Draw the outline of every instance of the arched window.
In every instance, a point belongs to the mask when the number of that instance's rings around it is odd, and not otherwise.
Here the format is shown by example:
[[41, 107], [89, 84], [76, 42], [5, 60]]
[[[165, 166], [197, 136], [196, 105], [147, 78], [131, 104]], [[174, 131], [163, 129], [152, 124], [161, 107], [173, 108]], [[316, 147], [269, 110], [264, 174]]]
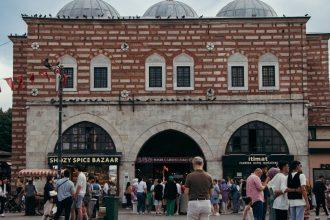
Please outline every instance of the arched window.
[[111, 62], [108, 57], [107, 57], [103, 55], [100, 55], [95, 57], [91, 60], [90, 75], [90, 85], [91, 91], [110, 91], [111, 89]]
[[166, 64], [165, 59], [161, 56], [157, 54], [153, 54], [146, 59], [145, 66], [145, 79], [146, 79], [145, 83], [145, 87], [147, 91], [165, 91], [166, 89]]
[[85, 121], [76, 124], [67, 129], [63, 134], [63, 152], [66, 153], [107, 153], [116, 152], [115, 146], [113, 141], [109, 134], [105, 130], [99, 126], [95, 124], [90, 122]]
[[71, 56], [67, 55], [65, 55], [59, 59], [60, 64], [63, 66], [65, 74], [67, 74], [68, 77], [65, 85], [63, 85], [63, 90], [66, 91], [77, 91], [77, 63], [76, 59]]
[[266, 53], [259, 58], [259, 89], [262, 90], [279, 90], [279, 62], [277, 57], [270, 53]]
[[235, 53], [228, 58], [228, 90], [248, 90], [248, 58], [243, 55], [239, 53]]
[[173, 63], [173, 84], [174, 90], [194, 90], [194, 59], [188, 55], [186, 54], [181, 54], [174, 58]]
[[258, 121], [254, 121], [244, 125], [237, 130], [235, 132], [230, 139], [227, 146], [226, 150], [226, 154], [287, 154], [289, 153], [287, 144], [283, 137], [276, 129], [269, 125], [263, 122]]

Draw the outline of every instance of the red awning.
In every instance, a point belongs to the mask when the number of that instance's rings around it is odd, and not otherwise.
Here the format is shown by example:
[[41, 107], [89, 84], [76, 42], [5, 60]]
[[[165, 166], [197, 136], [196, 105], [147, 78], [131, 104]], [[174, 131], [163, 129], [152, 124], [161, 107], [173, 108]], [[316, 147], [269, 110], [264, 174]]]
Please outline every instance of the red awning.
[[19, 176], [24, 177], [30, 177], [34, 176], [37, 177], [46, 176], [50, 175], [55, 176], [57, 175], [57, 170], [49, 169], [24, 169], [19, 172]]

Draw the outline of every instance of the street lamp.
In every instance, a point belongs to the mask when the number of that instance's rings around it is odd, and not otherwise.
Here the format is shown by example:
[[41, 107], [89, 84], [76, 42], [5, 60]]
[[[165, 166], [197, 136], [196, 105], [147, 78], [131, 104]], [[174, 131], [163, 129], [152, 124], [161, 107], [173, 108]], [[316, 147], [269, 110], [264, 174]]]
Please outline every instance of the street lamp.
[[62, 156], [63, 143], [62, 132], [62, 119], [63, 99], [63, 81], [65, 80], [66, 76], [64, 72], [63, 66], [58, 63], [54, 66], [50, 65], [48, 57], [44, 61], [44, 66], [48, 69], [55, 73], [56, 78], [58, 74], [59, 80], [57, 80], [58, 86], [57, 85], [58, 90], [59, 104], [58, 123], [58, 139], [57, 143], [60, 143], [56, 146], [58, 147], [57, 151], [58, 163], [58, 178], [62, 177], [61, 176]]

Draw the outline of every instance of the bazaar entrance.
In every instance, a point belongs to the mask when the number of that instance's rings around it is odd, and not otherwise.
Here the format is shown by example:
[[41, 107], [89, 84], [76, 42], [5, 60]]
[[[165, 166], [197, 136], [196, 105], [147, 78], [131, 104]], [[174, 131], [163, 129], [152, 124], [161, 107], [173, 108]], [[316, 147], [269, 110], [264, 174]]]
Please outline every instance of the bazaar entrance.
[[138, 154], [135, 166], [135, 173], [136, 177], [143, 177], [149, 179], [163, 178], [163, 177], [167, 178], [168, 176], [173, 175], [177, 179], [184, 179], [192, 170], [191, 159], [196, 156], [200, 156], [203, 158], [205, 158], [202, 151], [196, 142], [191, 138], [187, 135], [178, 131], [172, 130], [166, 130], [155, 135], [148, 140], [142, 147]]
[[[115, 145], [110, 135], [99, 125], [87, 121], [83, 121], [72, 126], [63, 132], [63, 138], [62, 161], [63, 168], [71, 169], [78, 166], [83, 167], [87, 175], [94, 175], [102, 185], [103, 184], [108, 181], [112, 182], [118, 186], [119, 186], [119, 179], [118, 181], [119, 171], [118, 166], [119, 166], [122, 155], [121, 153], [116, 151]], [[48, 163], [51, 168], [57, 169], [58, 159], [57, 155], [58, 151], [58, 144], [57, 144], [53, 153], [48, 153]], [[73, 174], [74, 181], [77, 174]]]
[[252, 121], [242, 126], [233, 133], [227, 145], [226, 154], [222, 158], [223, 170], [224, 178], [242, 178], [246, 179], [254, 170], [262, 165], [266, 165], [270, 168], [276, 166], [280, 160], [288, 161], [288, 162], [293, 160], [294, 156], [289, 154], [289, 150], [286, 142], [282, 135], [275, 128], [270, 125], [260, 121]]

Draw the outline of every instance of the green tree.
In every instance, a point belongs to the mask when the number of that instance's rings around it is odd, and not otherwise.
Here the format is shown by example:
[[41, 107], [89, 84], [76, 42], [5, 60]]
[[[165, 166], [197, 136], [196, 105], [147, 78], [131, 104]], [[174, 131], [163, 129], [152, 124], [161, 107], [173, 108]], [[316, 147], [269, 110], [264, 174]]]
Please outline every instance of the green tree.
[[12, 136], [12, 110], [10, 109], [6, 110], [8, 111], [3, 111], [0, 107], [0, 150], [7, 151], [11, 152]]

